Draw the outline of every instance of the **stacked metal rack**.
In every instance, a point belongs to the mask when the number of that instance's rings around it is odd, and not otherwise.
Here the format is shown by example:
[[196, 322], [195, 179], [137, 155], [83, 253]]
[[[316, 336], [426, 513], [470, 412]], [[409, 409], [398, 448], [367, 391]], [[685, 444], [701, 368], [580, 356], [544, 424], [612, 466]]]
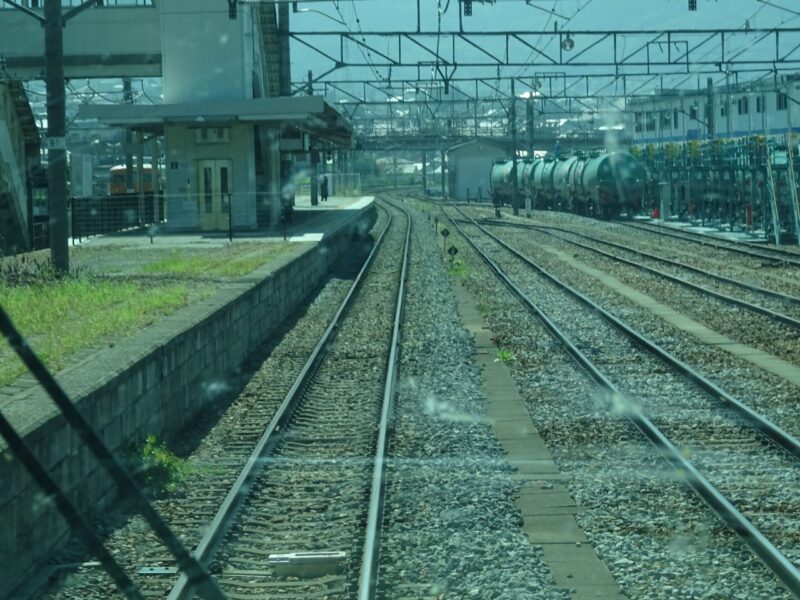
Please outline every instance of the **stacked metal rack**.
[[650, 195], [653, 209], [657, 209], [663, 219], [677, 218], [698, 223], [705, 226], [716, 226], [760, 235], [776, 244], [800, 241], [800, 210], [798, 206], [797, 183], [798, 179], [797, 138], [792, 134], [790, 138], [758, 136], [728, 140], [696, 141], [632, 147], [632, 154], [640, 160], [650, 173]]

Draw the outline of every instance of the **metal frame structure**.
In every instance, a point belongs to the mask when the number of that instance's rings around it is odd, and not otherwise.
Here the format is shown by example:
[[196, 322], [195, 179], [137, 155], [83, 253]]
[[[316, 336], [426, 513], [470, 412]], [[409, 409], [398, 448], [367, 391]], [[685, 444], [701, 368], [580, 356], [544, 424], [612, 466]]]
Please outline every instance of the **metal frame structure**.
[[[468, 113], [474, 124], [474, 137], [481, 136], [479, 105], [485, 103], [490, 114], [510, 114], [511, 86], [523, 90], [521, 97], [539, 101], [530, 125], [543, 114], [578, 117], [625, 111], [628, 99], [651, 96], [644, 90], [678, 88], [697, 77], [698, 90], [704, 77], [714, 76], [726, 82], [761, 78], [800, 67], [800, 28], [745, 29], [715, 29], [543, 31], [465, 31], [459, 11], [459, 28], [455, 31], [422, 31], [419, 2], [417, 4], [417, 31], [340, 31], [294, 31], [287, 34], [291, 40], [330, 62], [331, 66], [320, 74], [292, 84], [292, 94], [316, 92], [333, 99], [354, 123], [362, 138], [374, 137], [363, 125], [380, 121], [384, 130], [393, 131], [391, 124], [404, 121], [396, 115], [420, 107], [417, 131], [435, 130], [438, 119], [455, 119], [457, 113]], [[372, 77], [336, 78], [334, 73], [344, 68], [355, 70], [370, 68]], [[507, 75], [504, 68], [536, 69], [532, 75]], [[417, 91], [413, 100], [407, 97], [409, 90]], [[472, 76], [460, 75], [464, 71], [482, 74]], [[471, 58], [461, 60], [468, 51]]]
[[[676, 29], [632, 31], [625, 30], [505, 31], [363, 31], [294, 31], [289, 34], [291, 39], [332, 62], [334, 66], [316, 79], [320, 80], [330, 73], [344, 67], [416, 67], [420, 66], [419, 51], [428, 57], [428, 63], [441, 70], [444, 79], [449, 79], [458, 68], [497, 67], [604, 67], [645, 69], [647, 73], [691, 73], [691, 68], [699, 66], [722, 68], [744, 65], [769, 67], [800, 64], [800, 27], [783, 27], [767, 29]], [[373, 59], [346, 59], [346, 49], [351, 46], [368, 51]], [[465, 50], [476, 51], [482, 59], [459, 60], [459, 54]], [[326, 40], [338, 47], [338, 56], [324, 50]], [[381, 50], [372, 40], [385, 40], [393, 50]], [[755, 57], [753, 50], [757, 47], [769, 51]], [[545, 50], [555, 41], [555, 51]], [[751, 38], [757, 36], [755, 44]]]

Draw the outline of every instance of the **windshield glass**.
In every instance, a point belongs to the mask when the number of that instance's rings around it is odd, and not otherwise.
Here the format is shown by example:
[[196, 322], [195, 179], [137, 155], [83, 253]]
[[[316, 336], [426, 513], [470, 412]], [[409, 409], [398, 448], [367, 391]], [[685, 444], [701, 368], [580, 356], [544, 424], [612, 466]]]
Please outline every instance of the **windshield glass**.
[[799, 493], [800, 301], [800, 12], [789, 0], [429, 0], [0, 0], [0, 482], [0, 598], [781, 598], [800, 597]]

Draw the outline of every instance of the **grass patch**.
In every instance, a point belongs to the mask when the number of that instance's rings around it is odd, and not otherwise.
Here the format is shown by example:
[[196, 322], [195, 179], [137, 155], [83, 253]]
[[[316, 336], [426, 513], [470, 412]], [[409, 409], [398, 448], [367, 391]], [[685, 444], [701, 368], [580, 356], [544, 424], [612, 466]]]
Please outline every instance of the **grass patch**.
[[448, 268], [448, 273], [453, 277], [464, 279], [468, 278], [471, 272], [470, 268], [463, 259], [457, 257], [450, 261]]
[[241, 248], [248, 253], [243, 253], [235, 246], [212, 252], [206, 251], [201, 254], [182, 249], [175, 249], [170, 251], [164, 256], [142, 267], [141, 272], [152, 274], [167, 274], [177, 276], [200, 276], [239, 277], [250, 273], [264, 264], [269, 260], [287, 252], [291, 246], [287, 244], [259, 245], [257, 251], [250, 248]]
[[[127, 281], [113, 281], [97, 280], [83, 277], [11, 287], [7, 282], [0, 283], [0, 302], [34, 350], [51, 370], [58, 371], [64, 368], [69, 357], [82, 350], [107, 344], [131, 334], [186, 305], [189, 299], [189, 289], [183, 285], [143, 285]], [[25, 372], [25, 367], [7, 343], [0, 345], [0, 385], [7, 385]]]

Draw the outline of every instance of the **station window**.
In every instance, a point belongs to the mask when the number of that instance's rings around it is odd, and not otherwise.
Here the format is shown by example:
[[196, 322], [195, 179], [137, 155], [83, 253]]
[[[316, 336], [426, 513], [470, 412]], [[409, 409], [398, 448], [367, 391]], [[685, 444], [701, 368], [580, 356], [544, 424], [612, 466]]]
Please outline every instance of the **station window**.
[[763, 113], [764, 109], [764, 103], [765, 98], [762, 96], [758, 96], [756, 99], [756, 112], [759, 113]]
[[727, 117], [728, 107], [727, 103], [723, 103], [720, 107], [720, 116], [723, 117]]
[[668, 111], [664, 111], [661, 115], [661, 125], [662, 129], [672, 129], [672, 117]]
[[786, 110], [788, 105], [788, 98], [786, 94], [778, 92], [777, 97], [777, 110], [782, 111]]
[[740, 115], [749, 114], [749, 102], [747, 97], [742, 97], [737, 101], [738, 109], [738, 114]]
[[645, 112], [645, 131], [655, 131], [655, 120], [653, 112]]
[[634, 128], [635, 132], [641, 132], [642, 130], [642, 113], [640, 112], [635, 112], [634, 115]]
[[697, 106], [691, 106], [689, 110], [689, 115], [690, 119], [697, 120], [698, 116], [698, 110]]

